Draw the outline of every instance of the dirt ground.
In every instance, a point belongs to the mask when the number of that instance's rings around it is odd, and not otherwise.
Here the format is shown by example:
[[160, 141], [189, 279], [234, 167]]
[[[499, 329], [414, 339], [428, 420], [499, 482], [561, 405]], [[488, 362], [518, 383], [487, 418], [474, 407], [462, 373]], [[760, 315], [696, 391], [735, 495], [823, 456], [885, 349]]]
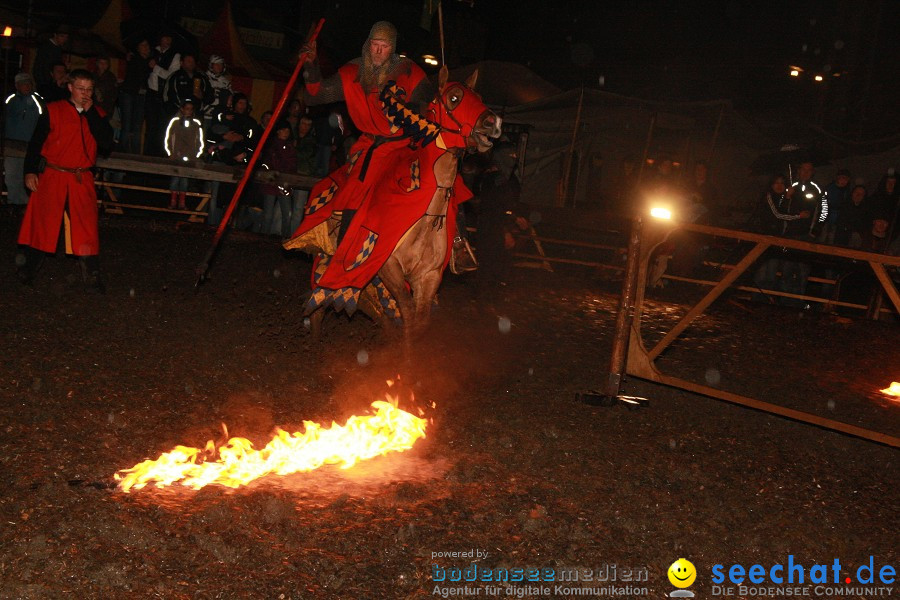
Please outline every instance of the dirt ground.
[[[467, 567], [475, 559], [435, 554], [478, 550], [480, 568], [591, 568], [646, 569], [648, 579], [620, 597], [660, 598], [672, 590], [665, 573], [675, 558], [686, 557], [698, 568], [697, 597], [710, 597], [712, 565], [798, 563], [841, 563], [848, 577], [865, 561], [898, 566], [899, 458], [898, 450], [647, 382], [629, 381], [628, 392], [650, 398], [647, 408], [591, 407], [575, 402], [575, 394], [603, 385], [608, 367], [619, 285], [589, 270], [516, 270], [498, 298], [478, 301], [470, 277], [445, 279], [430, 335], [404, 365], [396, 333], [359, 316], [328, 318], [325, 344], [312, 341], [301, 318], [311, 261], [302, 256], [284, 256], [275, 240], [240, 234], [226, 238], [208, 283], [195, 293], [194, 270], [210, 245], [212, 232], [198, 226], [176, 230], [172, 223], [116, 217], [102, 223], [103, 264], [109, 280], [105, 297], [84, 292], [73, 260], [49, 259], [31, 289], [14, 279], [15, 223], [5, 219], [0, 234], [0, 401], [0, 598], [289, 598], [396, 599], [436, 597], [435, 568]], [[752, 304], [719, 302], [666, 353], [659, 364], [668, 373], [891, 434], [900, 435], [900, 407], [876, 391], [900, 377], [897, 324], [844, 319]], [[221, 437], [221, 425], [260, 444], [279, 426], [293, 432], [303, 420], [343, 422], [350, 414], [362, 414], [399, 373], [405, 403], [429, 408], [428, 436], [408, 452], [372, 460], [344, 472], [330, 466], [313, 473], [264, 478], [243, 489], [146, 489], [125, 494], [109, 486], [114, 473], [181, 444], [196, 446]], [[651, 294], [647, 337], [653, 341], [686, 310], [677, 292]], [[499, 593], [508, 597], [595, 597], [552, 591], [530, 593], [513, 586]]]

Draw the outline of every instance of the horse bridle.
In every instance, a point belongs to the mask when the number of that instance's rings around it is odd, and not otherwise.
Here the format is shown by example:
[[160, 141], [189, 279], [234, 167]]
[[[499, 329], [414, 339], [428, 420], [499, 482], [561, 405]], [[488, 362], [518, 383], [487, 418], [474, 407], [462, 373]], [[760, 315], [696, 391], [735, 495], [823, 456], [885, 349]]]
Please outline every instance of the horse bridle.
[[[444, 126], [444, 124], [439, 121], [439, 126], [450, 133], [457, 134], [465, 138], [463, 135], [463, 126], [453, 114], [453, 109], [450, 108], [444, 98], [444, 92], [438, 92], [438, 98], [440, 99], [440, 103], [443, 107], [445, 112], [450, 119], [456, 124], [457, 128], [456, 130], [449, 129]], [[456, 82], [454, 85], [460, 85], [464, 90], [468, 89]]]

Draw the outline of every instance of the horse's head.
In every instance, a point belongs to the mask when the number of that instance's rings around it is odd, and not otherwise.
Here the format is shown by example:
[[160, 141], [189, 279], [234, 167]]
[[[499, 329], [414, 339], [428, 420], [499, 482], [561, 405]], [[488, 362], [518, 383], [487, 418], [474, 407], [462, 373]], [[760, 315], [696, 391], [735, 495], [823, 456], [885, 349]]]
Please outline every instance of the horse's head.
[[486, 106], [474, 89], [478, 73], [476, 69], [465, 83], [448, 82], [448, 75], [446, 67], [442, 67], [439, 76], [439, 92], [428, 108], [428, 119], [441, 126], [441, 136], [447, 147], [465, 148], [470, 151], [485, 152], [492, 147], [491, 139], [498, 138], [501, 134], [501, 118]]

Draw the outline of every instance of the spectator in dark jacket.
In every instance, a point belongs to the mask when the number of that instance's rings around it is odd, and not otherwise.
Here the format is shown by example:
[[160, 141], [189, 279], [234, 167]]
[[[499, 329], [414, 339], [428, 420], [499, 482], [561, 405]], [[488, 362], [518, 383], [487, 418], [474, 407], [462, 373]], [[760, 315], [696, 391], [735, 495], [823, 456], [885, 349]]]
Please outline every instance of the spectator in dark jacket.
[[[250, 115], [250, 106], [247, 97], [242, 93], [236, 93], [231, 98], [232, 107], [219, 115], [218, 121], [221, 126], [213, 128], [217, 131], [225, 131], [220, 135], [226, 143], [226, 146], [230, 144], [232, 157], [236, 162], [245, 162], [255, 148], [260, 134], [257, 123]], [[236, 158], [242, 154], [242, 158]]]
[[[293, 144], [291, 126], [287, 120], [277, 122], [274, 128], [275, 139], [269, 141], [263, 151], [262, 162], [271, 170], [283, 173], [296, 173], [298, 164], [296, 148]], [[263, 233], [270, 234], [275, 230], [275, 205], [279, 206], [281, 217], [280, 236], [287, 239], [291, 233], [291, 194], [290, 189], [272, 184], [264, 184], [262, 188], [263, 196]]]
[[196, 114], [202, 114], [206, 106], [212, 103], [215, 98], [214, 92], [205, 74], [197, 69], [195, 55], [186, 52], [181, 59], [181, 68], [173, 73], [166, 82], [164, 90], [164, 98], [170, 114], [179, 108], [189, 99], [197, 107]]
[[853, 248], [870, 248], [873, 217], [871, 206], [868, 200], [865, 187], [860, 184], [852, 188], [849, 202], [842, 208], [837, 224], [837, 229], [835, 239], [836, 244]]
[[892, 239], [900, 233], [900, 223], [896, 222], [900, 219], [900, 190], [897, 186], [897, 176], [892, 168], [880, 181], [877, 191], [869, 198], [874, 219], [872, 232], [873, 238], [873, 250], [882, 251], [887, 249]]
[[108, 117], [112, 118], [116, 105], [118, 97], [118, 82], [116, 76], [109, 70], [110, 66], [110, 60], [106, 57], [99, 57], [96, 59], [95, 86], [95, 101], [105, 112]]
[[511, 262], [510, 252], [515, 248], [515, 239], [513, 233], [528, 229], [530, 225], [521, 214], [519, 203], [521, 187], [515, 173], [518, 158], [516, 145], [508, 141], [494, 145], [491, 155], [491, 163], [485, 170], [479, 184], [478, 223], [478, 251], [481, 260], [476, 280], [478, 293], [488, 296], [499, 291], [507, 278]]
[[[786, 187], [785, 176], [777, 175], [772, 180], [769, 187], [762, 195], [756, 211], [754, 228], [760, 233], [767, 235], [784, 236], [787, 229], [789, 221], [802, 219], [809, 216], [800, 212], [791, 212], [786, 194]], [[759, 290], [774, 290], [779, 288], [778, 274], [782, 269], [784, 261], [784, 251], [780, 248], [769, 248], [761, 259], [761, 263], [754, 276], [754, 281]], [[753, 297], [757, 300], [765, 300], [766, 296], [760, 292]]]
[[804, 215], [800, 218], [789, 220], [783, 235], [795, 239], [812, 242], [817, 238], [828, 215], [829, 209], [826, 195], [819, 185], [813, 180], [814, 168], [812, 162], [804, 162], [797, 168], [797, 181], [787, 189], [786, 194], [787, 203], [786, 212], [793, 214]]
[[849, 170], [845, 169], [841, 169], [837, 173], [834, 181], [829, 184], [825, 189], [825, 194], [828, 207], [828, 212], [819, 237], [819, 242], [822, 243], [832, 244], [836, 243], [837, 224], [841, 217], [841, 213], [850, 201], [851, 186], [849, 184], [851, 175]]
[[305, 175], [312, 175], [315, 168], [316, 154], [317, 150], [316, 145], [316, 137], [313, 128], [313, 120], [309, 117], [305, 115], [299, 118], [297, 128], [298, 136], [296, 141], [296, 145], [298, 157], [298, 172]]
[[[798, 179], [786, 192], [788, 212], [799, 214], [801, 218], [791, 220], [786, 223], [786, 237], [804, 241], [813, 242], [817, 240], [829, 211], [828, 200], [822, 189], [813, 179], [814, 167], [810, 161], [799, 164], [797, 172]], [[782, 262], [781, 291], [800, 296], [805, 295], [809, 276], [812, 268], [811, 263], [795, 253], [788, 253], [789, 259]], [[783, 304], [800, 307], [805, 307], [805, 301], [799, 298], [787, 298]]]
[[[68, 27], [62, 26], [58, 26], [54, 31], [50, 39], [46, 41], [38, 47], [32, 66], [32, 72], [36, 85], [39, 90], [46, 85], [57, 83], [51, 75], [54, 64], [64, 64], [63, 55], [63, 47], [69, 39]], [[54, 98], [57, 99], [64, 99], [69, 97], [67, 93], [64, 98]], [[48, 102], [51, 100], [45, 98]]]
[[786, 194], [786, 181], [784, 176], [778, 175], [771, 180], [769, 187], [762, 195], [757, 207], [754, 219], [755, 223], [753, 229], [762, 234], [780, 236], [785, 236], [788, 230], [788, 222], [809, 217], [808, 212], [792, 210], [791, 206]]
[[42, 84], [38, 84], [37, 91], [47, 104], [48, 103], [59, 100], [65, 100], [69, 99], [70, 94], [68, 90], [68, 71], [66, 67], [63, 63], [56, 63], [51, 66], [49, 73], [50, 81]]
[[136, 52], [129, 52], [127, 59], [125, 77], [119, 89], [119, 103], [122, 123], [121, 148], [122, 152], [137, 154], [142, 153], [141, 138], [145, 116], [148, 87], [147, 81], [152, 70], [150, 65], [151, 55], [151, 48], [148, 40], [144, 39], [139, 42], [136, 47]]

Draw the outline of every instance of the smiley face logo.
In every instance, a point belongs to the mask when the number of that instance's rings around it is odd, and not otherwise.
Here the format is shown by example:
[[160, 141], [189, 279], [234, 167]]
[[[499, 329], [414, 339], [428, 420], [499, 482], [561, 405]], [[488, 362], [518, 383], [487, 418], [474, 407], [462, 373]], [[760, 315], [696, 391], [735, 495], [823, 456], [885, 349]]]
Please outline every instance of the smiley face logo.
[[667, 572], [668, 578], [671, 584], [677, 588], [686, 588], [692, 585], [696, 578], [697, 573], [693, 564], [685, 558], [680, 558], [671, 564]]

